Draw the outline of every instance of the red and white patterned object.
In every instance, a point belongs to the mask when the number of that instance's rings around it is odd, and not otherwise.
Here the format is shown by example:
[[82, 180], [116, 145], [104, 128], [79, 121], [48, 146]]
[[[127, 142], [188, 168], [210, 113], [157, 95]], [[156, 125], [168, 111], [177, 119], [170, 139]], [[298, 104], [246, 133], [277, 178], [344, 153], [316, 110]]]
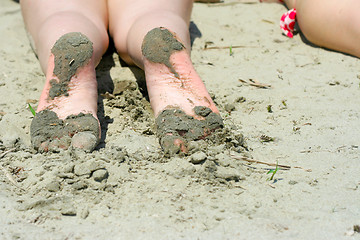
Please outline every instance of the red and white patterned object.
[[284, 14], [282, 16], [280, 20], [280, 27], [284, 34], [290, 38], [293, 38], [293, 34], [294, 30], [296, 15], [296, 9], [292, 9], [290, 10]]

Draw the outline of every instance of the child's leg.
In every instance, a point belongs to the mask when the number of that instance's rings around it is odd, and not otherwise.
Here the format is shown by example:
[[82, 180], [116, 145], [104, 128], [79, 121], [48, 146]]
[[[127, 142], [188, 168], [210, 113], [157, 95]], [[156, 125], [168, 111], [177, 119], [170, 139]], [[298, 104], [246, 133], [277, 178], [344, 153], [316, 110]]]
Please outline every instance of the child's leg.
[[[129, 63], [134, 63], [145, 70], [147, 86], [151, 104], [157, 121], [158, 131], [163, 147], [170, 146], [165, 151], [175, 152], [181, 149], [185, 151], [185, 143], [189, 132], [195, 132], [193, 139], [204, 137], [216, 128], [222, 125], [222, 121], [218, 114], [218, 111], [207, 91], [205, 86], [193, 67], [190, 57], [189, 22], [193, 0], [109, 0], [109, 28], [119, 54]], [[172, 115], [185, 123], [191, 129], [178, 129], [167, 122], [172, 116], [164, 116], [164, 109], [172, 109]], [[215, 127], [203, 124], [211, 114], [215, 123]], [[205, 107], [203, 115], [198, 110], [199, 105]], [[182, 110], [185, 114], [176, 112], [175, 109]], [[190, 116], [196, 118], [191, 120]], [[168, 149], [174, 147], [174, 150]]]
[[360, 7], [360, 1], [356, 0], [297, 0], [296, 4], [297, 14], [297, 19], [301, 30], [309, 41], [320, 46], [351, 54], [360, 57], [360, 13], [359, 15]]
[[[295, 8], [296, 2], [296, 0], [284, 0], [283, 3], [285, 3], [286, 6], [290, 9], [291, 9]], [[302, 0], [297, 0], [300, 1]]]
[[296, 0], [259, 0], [260, 2], [269, 3], [279, 3], [284, 4], [290, 9], [294, 8], [295, 6]]
[[[40, 98], [36, 116], [32, 122], [31, 131], [32, 142], [35, 148], [44, 151], [70, 147], [70, 143], [76, 147], [83, 147], [91, 151], [98, 140], [100, 131], [97, 116], [97, 87], [95, 67], [99, 62], [108, 45], [107, 26], [107, 10], [105, 1], [97, 0], [80, 0], [74, 1], [52, 0], [21, 0], [21, 6], [25, 24], [31, 38], [42, 68], [46, 76], [46, 82]], [[81, 113], [88, 113], [85, 117], [81, 116], [63, 121], [70, 115], [77, 115]], [[91, 134], [77, 134], [77, 132], [86, 132]], [[91, 146], [87, 146], [88, 142], [92, 142]], [[76, 137], [72, 138], [75, 133]]]

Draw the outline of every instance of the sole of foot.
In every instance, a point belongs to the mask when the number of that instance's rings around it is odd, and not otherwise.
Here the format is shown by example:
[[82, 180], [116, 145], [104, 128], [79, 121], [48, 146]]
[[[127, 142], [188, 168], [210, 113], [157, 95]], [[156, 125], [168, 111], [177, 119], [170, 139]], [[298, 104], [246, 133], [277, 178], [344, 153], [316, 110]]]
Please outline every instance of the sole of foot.
[[156, 118], [157, 133], [165, 155], [172, 155], [187, 152], [187, 145], [188, 141], [203, 139], [217, 129], [223, 127], [223, 121], [203, 82], [196, 72], [191, 61], [190, 56], [182, 43], [177, 39], [175, 34], [164, 28], [155, 28], [145, 36], [142, 47], [142, 51], [144, 58], [144, 66], [149, 96], [152, 107]]
[[93, 53], [93, 49], [92, 42], [84, 35], [80, 33], [67, 33], [58, 39], [51, 51], [52, 53], [48, 62], [48, 71], [46, 74], [46, 82], [40, 98], [37, 113], [32, 122], [30, 129], [32, 145], [37, 150], [41, 152], [52, 151], [57, 151], [71, 147], [83, 149], [88, 152], [93, 150], [98, 144], [100, 137], [100, 127], [98, 119], [96, 115], [97, 111], [97, 86], [95, 68], [91, 58]]

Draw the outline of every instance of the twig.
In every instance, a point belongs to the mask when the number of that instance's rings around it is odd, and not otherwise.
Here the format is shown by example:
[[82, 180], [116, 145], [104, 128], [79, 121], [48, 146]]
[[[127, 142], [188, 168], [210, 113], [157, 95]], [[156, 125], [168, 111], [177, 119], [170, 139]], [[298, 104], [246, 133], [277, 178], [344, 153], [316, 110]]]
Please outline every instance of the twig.
[[313, 170], [309, 169], [305, 169], [301, 167], [297, 166], [292, 167], [287, 165], [284, 165], [269, 163], [257, 160], [246, 158], [248, 157], [237, 157], [232, 155], [232, 157], [238, 160], [240, 160], [252, 163], [264, 164], [264, 165], [276, 167], [276, 164], [280, 170], [290, 170], [292, 168], [296, 168], [304, 170], [308, 172], [310, 172]]
[[248, 114], [250, 115], [254, 109], [254, 107], [252, 107], [249, 112]]
[[274, 22], [269, 20], [263, 19], [262, 20], [263, 22], [271, 24], [274, 24]]
[[246, 158], [248, 157], [239, 157], [231, 156], [238, 160], [246, 161], [248, 162], [262, 164], [269, 166], [273, 166], [276, 167], [276, 165], [280, 168], [278, 169], [287, 170], [291, 169], [291, 166], [283, 165], [278, 164], [268, 163], [262, 161]]
[[13, 152], [17, 149], [15, 148], [11, 148], [13, 149], [10, 149], [6, 151], [1, 154], [0, 155], [0, 159], [2, 159], [4, 157], [6, 157], [4, 156], [11, 152]]
[[220, 0], [195, 0], [195, 2], [204, 3], [219, 3], [222, 1]]
[[238, 48], [257, 48], [254, 46], [248, 46], [240, 45], [236, 45], [234, 46], [219, 46], [209, 47], [205, 46], [204, 49], [205, 50], [221, 49], [228, 49], [233, 48], [231, 49]]
[[312, 172], [312, 170], [310, 169], [304, 169], [303, 167], [295, 166], [293, 168], [301, 169], [307, 172]]
[[245, 83], [249, 85], [254, 86], [260, 88], [264, 88], [266, 89], [271, 87], [271, 85], [269, 84], [265, 84], [261, 83], [255, 79], [249, 79], [248, 81], [241, 79], [239, 79], [240, 82]]

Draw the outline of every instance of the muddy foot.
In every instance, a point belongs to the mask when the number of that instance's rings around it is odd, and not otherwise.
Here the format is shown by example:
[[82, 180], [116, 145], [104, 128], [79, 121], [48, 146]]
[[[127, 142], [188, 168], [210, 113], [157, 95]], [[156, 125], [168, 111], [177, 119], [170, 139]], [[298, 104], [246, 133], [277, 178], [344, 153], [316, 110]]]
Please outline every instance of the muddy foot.
[[45, 110], [36, 114], [36, 115], [31, 124], [30, 129], [32, 138], [31, 141], [34, 148], [41, 152], [45, 152], [50, 151], [57, 152], [61, 149], [68, 149], [69, 147], [80, 148], [88, 152], [92, 151], [97, 146], [98, 142], [99, 130], [98, 121], [90, 114], [81, 114], [68, 116], [64, 121], [58, 118], [55, 112], [49, 110]]
[[162, 147], [165, 154], [169, 156], [180, 153], [187, 153], [187, 145], [189, 141], [202, 139], [211, 134], [215, 130], [223, 127], [223, 121], [221, 117], [210, 109], [206, 107], [198, 106], [194, 108], [194, 113], [204, 120], [198, 120], [191, 116], [187, 115], [182, 111], [178, 109], [166, 109], [156, 118], [157, 132]]
[[144, 58], [144, 66], [150, 102], [156, 117], [157, 133], [160, 139], [160, 143], [166, 155], [171, 155], [187, 152], [187, 145], [189, 141], [205, 138], [214, 130], [223, 126], [223, 122], [216, 107], [209, 94], [203, 82], [197, 74], [191, 61], [189, 52], [185, 48], [183, 43], [178, 39], [174, 33], [164, 28], [156, 28], [148, 32], [144, 39], [142, 47], [142, 51]]
[[93, 53], [93, 44], [85, 35], [75, 32], [65, 34], [58, 39], [51, 50], [51, 55], [49, 59], [45, 85], [42, 93], [36, 115], [31, 124], [31, 139], [33, 147], [40, 152], [49, 151], [59, 151], [59, 149], [66, 149], [70, 147], [81, 148], [87, 151], [92, 151], [96, 146], [100, 137], [99, 123], [96, 115], [97, 111], [97, 87], [95, 67], [92, 57]]

